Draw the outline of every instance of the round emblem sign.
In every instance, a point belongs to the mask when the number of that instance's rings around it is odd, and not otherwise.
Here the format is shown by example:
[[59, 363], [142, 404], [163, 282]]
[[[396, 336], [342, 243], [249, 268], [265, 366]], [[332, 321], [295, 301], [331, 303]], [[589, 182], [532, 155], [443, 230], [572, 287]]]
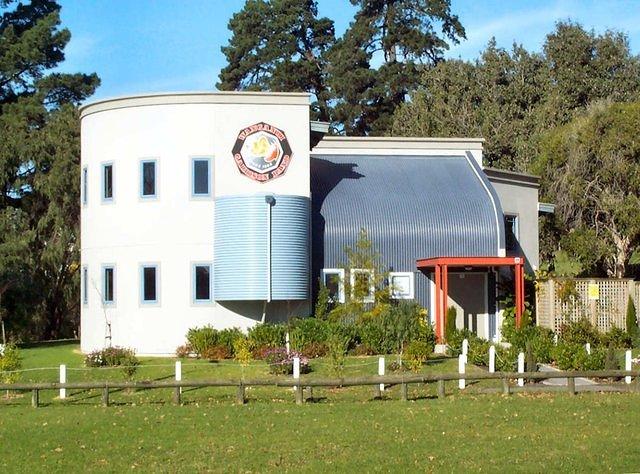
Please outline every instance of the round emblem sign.
[[282, 130], [263, 122], [245, 128], [238, 135], [232, 151], [234, 159], [240, 172], [251, 179], [261, 182], [265, 182], [278, 177], [285, 173], [291, 159], [292, 151], [285, 134]]

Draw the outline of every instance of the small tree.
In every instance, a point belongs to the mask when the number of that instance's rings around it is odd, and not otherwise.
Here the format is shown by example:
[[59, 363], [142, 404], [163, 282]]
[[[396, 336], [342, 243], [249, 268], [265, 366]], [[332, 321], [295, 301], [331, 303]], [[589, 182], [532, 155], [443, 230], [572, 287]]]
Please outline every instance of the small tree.
[[445, 326], [445, 339], [448, 341], [455, 332], [456, 331], [456, 327], [457, 311], [455, 307], [451, 306], [447, 310]]
[[331, 301], [331, 296], [329, 288], [323, 283], [325, 282], [320, 281], [319, 289], [314, 314], [317, 319], [326, 319], [330, 311], [332, 306]]
[[630, 295], [628, 301], [626, 315], [626, 329], [628, 334], [634, 339], [638, 337], [640, 332], [638, 326], [636, 314], [636, 310], [635, 305]]

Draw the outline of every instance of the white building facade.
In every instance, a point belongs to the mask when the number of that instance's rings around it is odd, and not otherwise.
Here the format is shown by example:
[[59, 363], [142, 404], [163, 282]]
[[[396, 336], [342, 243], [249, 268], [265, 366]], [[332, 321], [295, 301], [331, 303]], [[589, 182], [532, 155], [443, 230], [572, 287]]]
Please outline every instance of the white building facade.
[[[353, 160], [352, 171], [357, 170], [359, 160], [393, 159], [393, 165], [413, 169], [418, 158], [425, 171], [444, 167], [443, 180], [462, 169], [478, 189], [465, 198], [476, 205], [491, 185], [482, 172], [482, 141], [475, 139], [326, 139], [317, 144], [327, 126], [309, 121], [309, 95], [294, 93], [235, 93], [223, 92], [144, 95], [99, 101], [81, 107], [81, 348], [84, 353], [110, 345], [134, 348], [140, 355], [172, 354], [184, 341], [189, 328], [207, 325], [245, 329], [265, 321], [274, 322], [310, 314], [316, 285], [329, 266], [334, 272], [340, 260], [327, 242], [337, 248], [352, 243], [345, 235], [324, 235], [325, 223], [316, 230], [316, 224], [333, 212], [322, 203], [331, 201], [311, 194], [314, 178], [334, 176]], [[411, 296], [430, 307], [429, 277], [415, 271], [415, 259], [432, 256], [425, 244], [414, 245], [408, 233], [396, 228], [403, 257], [388, 263], [411, 289]], [[486, 224], [491, 254], [504, 255], [503, 212], [493, 204]], [[333, 206], [346, 210], [353, 201], [341, 187], [333, 185]], [[491, 312], [486, 296], [495, 290], [485, 288], [480, 298], [484, 318]], [[482, 252], [470, 247], [432, 250], [441, 253]], [[385, 192], [416, 192], [400, 184], [395, 188], [391, 185]], [[364, 218], [362, 225], [375, 227], [380, 224]], [[451, 221], [444, 228], [470, 226]], [[351, 177], [340, 177], [343, 187]], [[354, 208], [354, 220], [363, 216]]]

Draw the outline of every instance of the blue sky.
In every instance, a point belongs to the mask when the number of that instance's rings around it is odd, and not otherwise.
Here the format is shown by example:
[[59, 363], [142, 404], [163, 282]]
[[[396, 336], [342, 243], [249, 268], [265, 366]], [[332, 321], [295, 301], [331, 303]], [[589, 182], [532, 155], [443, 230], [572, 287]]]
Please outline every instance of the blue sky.
[[[243, 8], [244, 0], [61, 0], [63, 25], [71, 30], [72, 39], [66, 50], [66, 60], [59, 69], [66, 72], [97, 72], [103, 83], [92, 99], [147, 92], [197, 90], [212, 90], [225, 61], [220, 49], [230, 39], [227, 24], [233, 13]], [[556, 21], [570, 18], [597, 32], [613, 29], [628, 33], [632, 52], [640, 53], [640, 0], [617, 1], [569, 0], [541, 1], [453, 0], [452, 9], [460, 18], [467, 32], [467, 40], [451, 49], [448, 56], [475, 59], [491, 37], [495, 36], [499, 45], [508, 47], [515, 41], [532, 50], [539, 50], [546, 34], [552, 30]], [[348, 0], [319, 0], [320, 14], [335, 20], [337, 34], [341, 34], [347, 27], [355, 11]]]

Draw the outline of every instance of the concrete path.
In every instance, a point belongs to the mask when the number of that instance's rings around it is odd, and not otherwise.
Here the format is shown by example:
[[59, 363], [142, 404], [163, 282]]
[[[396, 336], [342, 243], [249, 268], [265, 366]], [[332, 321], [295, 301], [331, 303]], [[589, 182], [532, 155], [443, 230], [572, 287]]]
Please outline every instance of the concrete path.
[[[542, 384], [553, 386], [567, 386], [567, 378], [554, 378], [552, 379], [546, 379], [542, 380]], [[598, 385], [597, 383], [589, 379], [585, 378], [575, 378], [575, 386]], [[540, 372], [556, 372], [560, 370], [556, 368], [545, 364], [540, 364], [539, 369]]]

